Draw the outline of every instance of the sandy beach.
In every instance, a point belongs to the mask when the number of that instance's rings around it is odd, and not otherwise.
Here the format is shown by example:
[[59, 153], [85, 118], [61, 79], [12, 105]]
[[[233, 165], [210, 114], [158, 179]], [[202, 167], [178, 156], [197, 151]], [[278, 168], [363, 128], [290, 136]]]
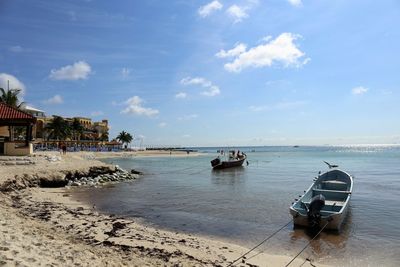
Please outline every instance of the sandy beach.
[[[31, 157], [15, 158], [3, 158], [0, 167], [0, 233], [0, 266], [11, 266], [177, 266], [227, 266], [238, 257], [248, 251], [248, 249], [234, 244], [230, 244], [213, 238], [162, 230], [146, 225], [139, 219], [125, 218], [99, 213], [96, 209], [71, 198], [67, 190], [59, 184], [69, 175], [88, 172], [92, 167], [112, 169], [116, 167], [106, 164], [96, 159], [115, 157], [180, 156], [197, 156], [197, 153], [176, 152], [162, 151], [143, 151], [141, 152], [98, 152], [94, 153], [86, 152], [70, 153], [61, 156], [58, 152], [40, 152]], [[284, 255], [270, 255], [261, 253], [251, 259], [238, 262], [235, 266], [285, 266], [292, 258]], [[306, 259], [299, 257], [289, 266], [323, 266], [315, 263], [313, 259]], [[43, 183], [52, 188], [42, 188]], [[248, 254], [248, 258], [257, 253]]]

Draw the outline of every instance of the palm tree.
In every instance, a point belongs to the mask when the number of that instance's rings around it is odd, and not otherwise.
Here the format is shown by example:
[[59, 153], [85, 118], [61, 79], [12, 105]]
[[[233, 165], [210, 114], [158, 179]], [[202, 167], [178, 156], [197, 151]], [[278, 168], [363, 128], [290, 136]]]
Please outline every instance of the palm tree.
[[124, 145], [126, 142], [125, 149], [129, 143], [132, 142], [133, 138], [134, 137], [130, 134], [124, 131], [120, 132], [116, 139], [123, 143]]
[[101, 134], [100, 139], [102, 141], [108, 142], [109, 138], [109, 136], [108, 132], [105, 132]]
[[6, 90], [2, 88], [0, 88], [0, 94], [1, 92], [0, 98], [0, 102], [2, 102], [19, 109], [25, 103], [19, 101], [18, 97], [19, 93], [20, 95], [21, 89], [12, 89]]
[[[10, 106], [20, 109], [24, 102], [19, 103], [18, 95], [21, 91], [21, 89], [10, 89], [6, 90], [2, 88], [0, 88], [0, 94], [1, 92], [0, 98], [0, 102], [2, 102]], [[20, 127], [13, 126], [9, 126], [9, 135], [12, 136], [12, 132], [13, 134], [15, 128], [19, 131], [17, 134], [17, 136], [23, 132], [25, 130], [23, 129], [19, 129]]]
[[72, 123], [71, 125], [71, 129], [74, 141], [75, 140], [79, 140], [81, 138], [79, 138], [83, 132], [84, 131], [84, 127], [83, 126], [77, 118], [75, 118]]
[[53, 120], [48, 124], [47, 124], [46, 128], [49, 132], [49, 138], [52, 138], [58, 140], [64, 140], [69, 136], [71, 132], [71, 128], [67, 122], [63, 118], [58, 116], [54, 116]]
[[129, 133], [127, 133], [126, 137], [126, 141], [128, 144], [132, 142], [133, 140], [133, 136]]

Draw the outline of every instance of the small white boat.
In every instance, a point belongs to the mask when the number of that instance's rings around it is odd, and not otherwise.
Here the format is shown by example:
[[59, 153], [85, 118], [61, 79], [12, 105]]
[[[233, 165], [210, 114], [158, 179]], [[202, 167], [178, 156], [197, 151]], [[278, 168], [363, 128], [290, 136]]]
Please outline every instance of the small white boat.
[[[296, 225], [321, 228], [339, 230], [347, 214], [353, 187], [353, 180], [352, 176], [345, 172], [338, 169], [333, 169], [317, 176], [313, 184], [308, 189], [301, 198], [295, 201], [290, 207], [290, 212], [293, 217], [294, 224]], [[330, 165], [331, 166], [338, 167], [335, 165]]]
[[234, 167], [239, 167], [243, 165], [243, 162], [247, 159], [247, 155], [244, 153], [240, 153], [238, 150], [237, 154], [235, 151], [230, 151], [229, 154], [229, 156], [227, 160], [221, 160], [220, 156], [219, 156], [211, 161], [212, 168], [215, 170], [220, 169], [224, 169]]

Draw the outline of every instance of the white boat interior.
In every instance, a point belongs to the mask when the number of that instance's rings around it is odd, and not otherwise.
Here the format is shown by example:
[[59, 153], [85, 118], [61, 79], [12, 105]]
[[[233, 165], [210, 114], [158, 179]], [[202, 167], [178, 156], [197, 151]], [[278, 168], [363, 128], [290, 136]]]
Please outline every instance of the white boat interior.
[[[352, 177], [347, 173], [337, 169], [333, 169], [317, 177], [315, 181], [300, 199], [291, 206], [291, 211], [292, 215], [296, 216], [300, 215], [302, 217], [308, 216], [311, 203], [314, 197], [322, 195], [324, 199], [324, 204], [319, 212], [322, 219], [326, 219], [334, 215], [345, 215], [344, 211], [346, 208], [350, 199], [353, 184]], [[295, 223], [298, 222], [301, 220], [295, 220]], [[304, 225], [304, 222], [300, 223]]]

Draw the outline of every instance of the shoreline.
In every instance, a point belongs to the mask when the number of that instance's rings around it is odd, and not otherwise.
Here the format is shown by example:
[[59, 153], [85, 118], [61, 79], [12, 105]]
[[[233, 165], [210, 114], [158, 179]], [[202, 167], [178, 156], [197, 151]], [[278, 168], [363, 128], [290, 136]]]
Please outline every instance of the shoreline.
[[[21, 186], [0, 194], [1, 205], [0, 220], [2, 235], [0, 241], [0, 264], [25, 264], [30, 266], [43, 264], [66, 265], [76, 264], [87, 265], [95, 263], [100, 266], [106, 265], [119, 266], [228, 266], [230, 262], [247, 252], [247, 248], [215, 239], [192, 234], [182, 233], [159, 229], [145, 224], [139, 219], [116, 216], [99, 213], [96, 209], [71, 198], [67, 190], [63, 187], [51, 188], [40, 188], [37, 182], [27, 183], [27, 179], [42, 179], [50, 174], [50, 180], [64, 175], [68, 172], [81, 172], [95, 166], [99, 166], [112, 168], [113, 166], [93, 159], [89, 159], [82, 153], [74, 154], [61, 157], [60, 161], [48, 163], [44, 156], [36, 155], [37, 162], [28, 166], [1, 166], [1, 174], [8, 173], [8, 177], [14, 175], [14, 181], [20, 180]], [[283, 255], [271, 255], [263, 253], [244, 263], [239, 262], [236, 266], [283, 266], [290, 261], [291, 257]], [[298, 258], [292, 264], [296, 266], [315, 266], [315, 263], [306, 259]], [[7, 182], [1, 177], [0, 186]]]
[[132, 151], [110, 152], [88, 152], [84, 151], [78, 152], [68, 152], [71, 153], [80, 153], [84, 157], [99, 159], [110, 158], [127, 158], [136, 157], [140, 158], [153, 157], [195, 157], [197, 156], [206, 155], [205, 153], [197, 152], [190, 152], [188, 153], [184, 151], [178, 151], [158, 150], [147, 150], [143, 151]]

